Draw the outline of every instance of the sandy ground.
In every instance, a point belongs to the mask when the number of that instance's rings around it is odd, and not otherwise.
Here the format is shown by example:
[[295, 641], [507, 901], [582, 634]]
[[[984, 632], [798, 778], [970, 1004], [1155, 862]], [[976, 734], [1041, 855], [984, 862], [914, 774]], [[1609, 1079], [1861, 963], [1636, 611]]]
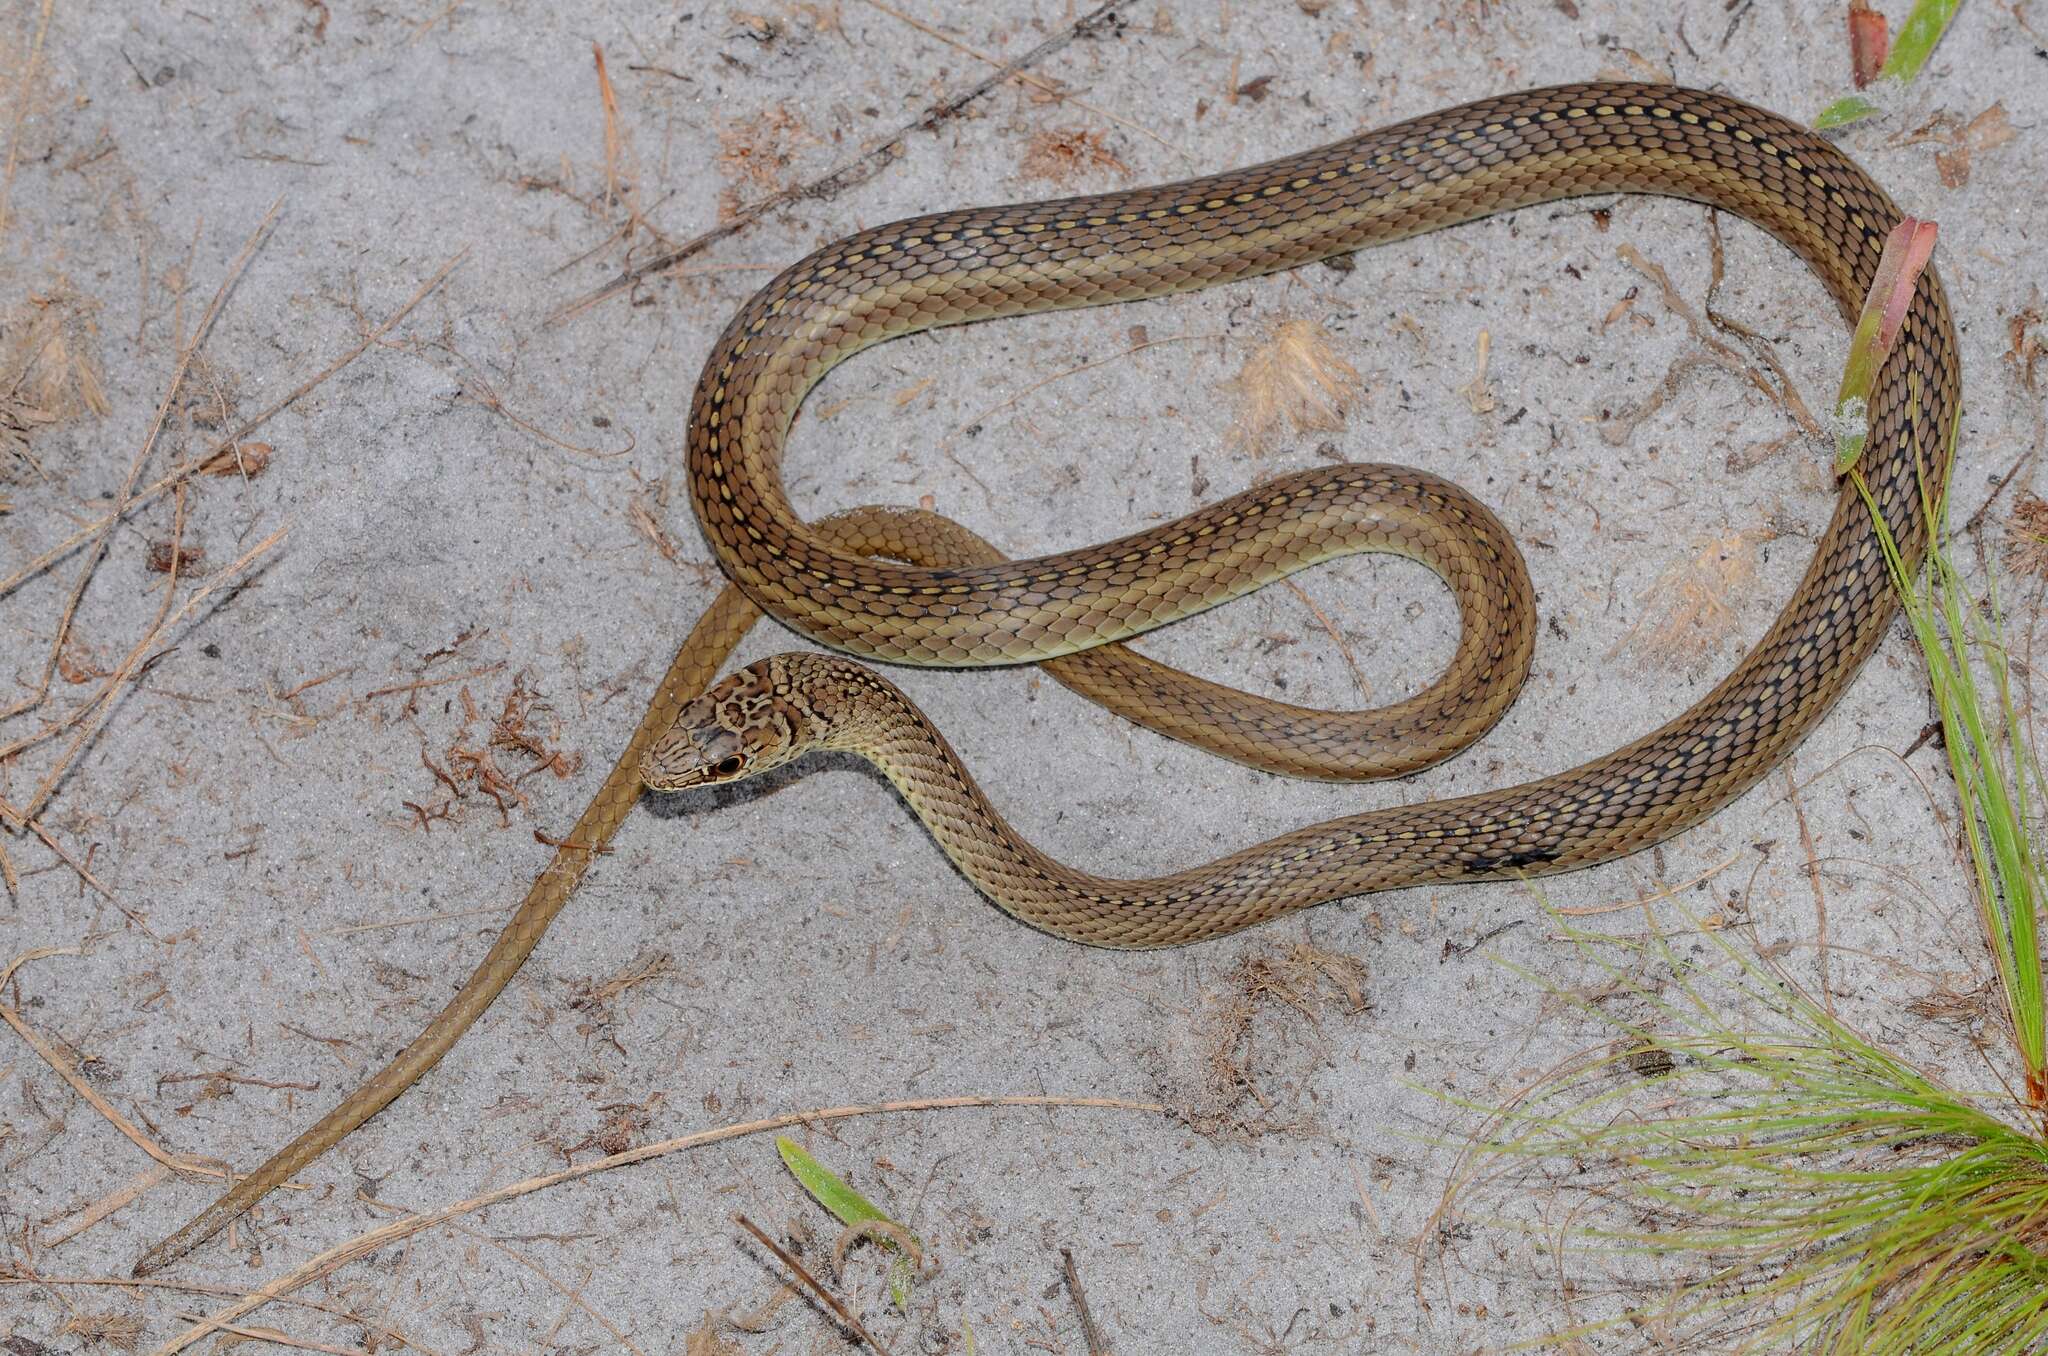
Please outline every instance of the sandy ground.
[[[455, 258], [454, 271], [363, 354], [240, 439], [266, 467], [189, 482], [179, 599], [282, 528], [288, 535], [153, 639], [179, 509], [163, 496], [125, 517], [92, 574], [47, 701], [0, 728], [9, 745], [79, 707], [140, 647], [118, 700], [41, 811], [43, 839], [0, 836], [19, 885], [0, 894], [0, 962], [37, 947], [0, 997], [143, 1140], [248, 1170], [398, 1047], [461, 979], [603, 773], [677, 641], [719, 585], [680, 488], [684, 402], [716, 330], [767, 273], [857, 226], [936, 207], [1142, 184], [1250, 162], [1493, 91], [1596, 76], [1677, 79], [1808, 118], [1847, 86], [1838, 4], [1136, 3], [834, 190], [749, 219], [668, 278], [556, 319], [557, 308], [773, 193], [822, 178], [1075, 20], [1068, 4], [654, 3], [9, 3], [0, 18], [8, 83], [0, 323], [27, 454], [0, 467], [0, 575], [11, 576], [115, 500], [216, 290], [234, 279], [137, 483], [207, 451], [353, 349]], [[964, 883], [877, 774], [833, 760], [754, 788], [645, 804], [506, 996], [440, 1069], [255, 1217], [168, 1275], [239, 1294], [376, 1225], [629, 1145], [845, 1102], [1017, 1094], [1165, 1103], [1172, 1111], [953, 1108], [820, 1123], [798, 1137], [922, 1237], [937, 1266], [897, 1314], [870, 1249], [837, 1282], [894, 1352], [1084, 1352], [1059, 1253], [1066, 1247], [1115, 1350], [1474, 1352], [1566, 1320], [1542, 1199], [1436, 1214], [1473, 1113], [1602, 1033], [1544, 994], [1596, 978], [1522, 884], [1419, 890], [1331, 905], [1233, 939], [1150, 956], [1079, 949], [1014, 924]], [[787, 468], [800, 510], [927, 500], [1017, 553], [1098, 540], [1326, 455], [1410, 461], [1467, 483], [1523, 540], [1544, 612], [1533, 683], [1483, 746], [1407, 783], [1363, 789], [1281, 783], [1127, 728], [1028, 671], [900, 675], [1023, 830], [1072, 863], [1127, 874], [1181, 865], [1335, 813], [1499, 785], [1577, 764], [1674, 716], [1723, 674], [1791, 589], [1833, 500], [1820, 449], [1749, 375], [1694, 360], [1712, 258], [1709, 214], [1679, 202], [1601, 199], [1529, 211], [1294, 274], [1179, 300], [984, 326], [886, 345], [837, 370], [810, 399]], [[801, 1300], [740, 1331], [783, 1274], [729, 1219], [741, 1211], [824, 1261], [833, 1231], [757, 1134], [549, 1189], [359, 1259], [245, 1322], [346, 1351], [631, 1353], [847, 1351], [847, 1337]], [[1788, 771], [1655, 853], [1554, 881], [1550, 901], [1578, 909], [1675, 891], [1688, 916], [1774, 953], [1854, 1020], [1976, 1083], [1982, 1066], [1902, 1005], [1977, 974], [1967, 897], [1919, 781], [1947, 806], [1939, 752], [1914, 745], [1930, 714], [1915, 653], [1899, 630]], [[2041, 322], [2038, 186], [2048, 178], [2048, 13], [1979, 0], [1901, 108], [1843, 141], [1909, 209], [1937, 219], [1970, 382], [1955, 500], [1967, 517], [2040, 441], [2041, 407], [2008, 352]], [[110, 1278], [213, 1196], [212, 1183], [167, 1176], [17, 1034], [0, 1037], [0, 1231], [7, 1278]], [[1299, 701], [1349, 706], [1410, 691], [1449, 655], [1455, 622], [1430, 576], [1405, 562], [1354, 558], [1145, 641], [1147, 652]], [[1759, 231], [1728, 221], [1718, 309], [1762, 334], [1808, 409], [1824, 408], [1847, 344], [1820, 286]], [[1360, 385], [1345, 428], [1233, 442], [1244, 366], [1284, 321], [1320, 325]], [[8, 1283], [0, 1319], [15, 1356], [87, 1350], [99, 1320], [154, 1346], [223, 1295]], [[85, 551], [0, 595], [6, 700], [33, 695]], [[72, 743], [69, 730], [0, 761], [0, 798], [24, 804]], [[1996, 555], [2031, 462], [1973, 529], [1965, 555]], [[1597, 1309], [1614, 1276], [1596, 1263], [1572, 1284]], [[745, 656], [792, 647], [765, 625]], [[1632, 420], [1678, 364], [1668, 402]]]

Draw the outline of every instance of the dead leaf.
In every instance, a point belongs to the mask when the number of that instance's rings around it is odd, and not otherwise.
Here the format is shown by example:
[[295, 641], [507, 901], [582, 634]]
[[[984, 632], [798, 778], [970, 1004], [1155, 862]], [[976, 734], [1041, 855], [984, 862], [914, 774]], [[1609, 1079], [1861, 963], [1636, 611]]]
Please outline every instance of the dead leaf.
[[2003, 105], [1999, 101], [1975, 117], [1956, 134], [1950, 149], [1937, 152], [1935, 157], [1938, 173], [1944, 185], [1952, 189], [1964, 187], [1969, 180], [1974, 157], [2009, 143], [2017, 134]]

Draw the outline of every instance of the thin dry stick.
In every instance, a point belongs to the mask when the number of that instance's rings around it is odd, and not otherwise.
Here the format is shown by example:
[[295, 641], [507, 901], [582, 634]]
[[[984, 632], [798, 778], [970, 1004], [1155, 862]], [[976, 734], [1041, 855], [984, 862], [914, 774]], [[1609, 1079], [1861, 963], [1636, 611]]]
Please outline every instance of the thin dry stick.
[[803, 199], [828, 199], [875, 176], [903, 154], [903, 141], [913, 133], [930, 131], [957, 116], [984, 95], [1074, 41], [1100, 30], [1129, 0], [1109, 0], [975, 85], [927, 108], [923, 114], [845, 164], [818, 179], [778, 192], [747, 208], [730, 220], [645, 263], [627, 270], [594, 291], [555, 310], [548, 319], [557, 322], [630, 289], [646, 279], [666, 272], [716, 243], [734, 235], [769, 213]]
[[743, 1214], [735, 1213], [731, 1218], [765, 1247], [825, 1304], [841, 1322], [880, 1356], [889, 1356], [887, 1349], [869, 1332], [851, 1310], [805, 1268], [796, 1257], [781, 1246]]
[[[219, 588], [244, 572], [250, 564], [285, 538], [288, 530], [281, 528], [266, 537], [206, 584], [189, 595], [181, 606], [140, 641], [108, 680], [104, 692], [110, 694], [126, 681], [146, 650], [152, 646], [164, 632], [178, 625]], [[110, 699], [101, 701], [93, 710], [93, 718], [84, 723], [28, 802], [26, 812], [30, 818], [39, 814], [82, 747], [100, 728], [115, 705]]]
[[1061, 1252], [1066, 1283], [1078, 1315], [1089, 1356], [1108, 1356], [1108, 1350], [1096, 1326], [1081, 1283], [1071, 1250], [1062, 1247]]
[[133, 505], [135, 484], [157, 443], [190, 368], [232, 290], [282, 207], [281, 196], [273, 204], [248, 238], [210, 302], [191, 339], [181, 347], [170, 382], [158, 406], [145, 439], [132, 460], [119, 493], [115, 497], [115, 512], [105, 519], [63, 611], [40, 681], [27, 697], [0, 712], [0, 722], [33, 708], [46, 695], [72, 618], [102, 558], [115, 520]]
[[[156, 617], [131, 655], [131, 660], [159, 634], [176, 595], [176, 587], [183, 562], [182, 545], [188, 506], [187, 486], [180, 483], [174, 494], [173, 526], [168, 556], [164, 597]], [[109, 701], [124, 679], [129, 664], [125, 663], [114, 671], [100, 689], [59, 719], [49, 722], [35, 733], [0, 748], [1, 761], [55, 737], [86, 718], [102, 702]], [[58, 627], [58, 645], [62, 644], [83, 589], [74, 594]]]
[[1017, 404], [1026, 397], [1048, 385], [1080, 373], [1121, 361], [1149, 348], [1226, 337], [1220, 333], [1213, 333], [1172, 336], [1137, 343], [1109, 357], [1084, 363], [1051, 374], [1029, 384], [963, 423], [946, 436], [949, 443], [970, 428], [983, 424], [994, 415]]
[[608, 1332], [615, 1341], [637, 1356], [646, 1356], [645, 1352], [612, 1322], [588, 1303], [579, 1292], [571, 1290], [539, 1264], [500, 1241], [458, 1223], [455, 1228], [471, 1238], [488, 1243], [507, 1256], [535, 1273], [573, 1305], [581, 1310]]
[[53, 10], [54, 0], [43, 0], [37, 28], [28, 56], [17, 82], [17, 98], [10, 128], [4, 179], [0, 179], [0, 236], [4, 236], [9, 225], [11, 190], [18, 163], [22, 128], [33, 99], [38, 68]]
[[86, 1083], [63, 1055], [26, 1024], [11, 1006], [0, 1002], [0, 1017], [83, 1098], [118, 1130], [160, 1163], [174, 1169], [220, 1177], [227, 1176], [224, 1170], [194, 1160], [177, 1157], [157, 1145]]
[[1311, 612], [1336, 646], [1350, 670], [1361, 699], [1369, 702], [1372, 698], [1372, 687], [1360, 669], [1355, 656], [1332, 620], [1294, 580], [1288, 578], [1281, 581]]
[[[326, 1353], [332, 1356], [370, 1356], [369, 1352], [361, 1348], [349, 1348], [295, 1337], [275, 1329], [223, 1325], [221, 1330], [245, 1338], [271, 1342], [281, 1345]], [[194, 1321], [200, 1316], [177, 1311], [173, 1316], [186, 1321]]]
[[129, 512], [149, 504], [196, 473], [214, 457], [233, 448], [270, 419], [348, 366], [399, 324], [447, 278], [468, 253], [467, 246], [452, 257], [385, 321], [362, 337], [360, 343], [216, 443], [204, 455], [171, 472], [133, 496], [107, 515], [84, 527], [0, 583], [0, 597], [4, 597], [29, 579], [38, 575], [91, 538], [107, 530]]
[[[50, 1287], [115, 1287], [129, 1293], [136, 1289], [164, 1289], [196, 1294], [234, 1296], [244, 1294], [243, 1287], [161, 1278], [105, 1277], [62, 1277], [9, 1275], [5, 1263], [0, 1263], [0, 1285], [36, 1285]], [[401, 1347], [408, 1348], [420, 1356], [442, 1356], [439, 1352], [399, 1330], [368, 1316], [319, 1300], [292, 1297], [279, 1299], [282, 1303], [331, 1315], [380, 1335]]]
[[1741, 857], [1739, 852], [1691, 878], [1673, 885], [1661, 885], [1650, 894], [1630, 900], [1599, 905], [1555, 908], [1555, 912], [1562, 916], [1573, 917], [1585, 917], [1640, 908], [1662, 901], [1673, 900], [1678, 893], [1712, 878], [1732, 866]]
[[155, 1163], [128, 1183], [87, 1206], [77, 1214], [69, 1227], [57, 1234], [43, 1234], [39, 1240], [40, 1247], [45, 1250], [56, 1247], [89, 1229], [173, 1176], [172, 1172], [165, 1164]]
[[[1148, 128], [1074, 97], [1053, 82], [1027, 72], [1018, 72], [1015, 77], [1050, 96], [1138, 133], [1193, 164], [1194, 156]], [[1004, 68], [1004, 63], [879, 0], [865, 0], [870, 6], [945, 44], [990, 66]]]
[[1791, 766], [1787, 764], [1785, 771], [1788, 789], [1786, 798], [1794, 812], [1806, 860], [1806, 869], [1815, 900], [1817, 920], [1817, 959], [1818, 981], [1824, 1008], [1830, 1018], [1835, 1017], [1833, 999], [1828, 978], [1828, 933], [1826, 900], [1813, 839], [1798, 794]]
[[215, 1330], [219, 1323], [231, 1322], [358, 1259], [423, 1230], [500, 1203], [600, 1172], [688, 1149], [800, 1125], [874, 1115], [1007, 1107], [1056, 1107], [1119, 1110], [1157, 1114], [1167, 1110], [1163, 1105], [1108, 1098], [1011, 1095], [1007, 1096], [963, 1096], [851, 1105], [790, 1113], [649, 1144], [546, 1175], [509, 1184], [438, 1209], [384, 1225], [320, 1253], [292, 1271], [243, 1296], [212, 1317], [164, 1342], [150, 1356], [171, 1356]]

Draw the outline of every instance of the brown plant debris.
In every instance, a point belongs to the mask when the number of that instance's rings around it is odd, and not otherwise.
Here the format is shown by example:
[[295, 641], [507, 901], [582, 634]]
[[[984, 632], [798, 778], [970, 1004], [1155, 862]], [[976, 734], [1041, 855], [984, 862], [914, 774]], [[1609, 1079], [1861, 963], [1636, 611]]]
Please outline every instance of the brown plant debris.
[[112, 409], [104, 388], [94, 305], [75, 293], [61, 287], [47, 295], [33, 295], [0, 317], [0, 405], [17, 405], [47, 414], [49, 422], [67, 421], [86, 415], [104, 418]]
[[1335, 337], [1321, 322], [1289, 317], [1276, 322], [1231, 383], [1239, 411], [1230, 436], [1231, 445], [1260, 455], [1285, 428], [1301, 433], [1334, 431], [1344, 428], [1345, 417], [1363, 393], [1363, 382], [1357, 369], [1337, 353]]
[[[1305, 1096], [1308, 1078], [1329, 1060], [1319, 1037], [1323, 1018], [1333, 1011], [1352, 1016], [1367, 1010], [1365, 964], [1354, 957], [1302, 943], [1287, 949], [1248, 954], [1239, 961], [1224, 992], [1210, 1001], [1190, 1030], [1190, 1041], [1170, 1066], [1175, 1114], [1199, 1133], [1249, 1137], [1301, 1129], [1309, 1123], [1307, 1114], [1290, 1114]], [[1299, 1025], [1269, 1019], [1278, 1009], [1305, 1019], [1311, 1040], [1301, 1041]]]
[[[536, 713], [546, 709], [523, 671], [514, 680], [481, 748], [473, 743], [472, 728], [483, 719], [467, 686], [460, 688], [463, 722], [444, 748], [442, 765], [437, 765], [424, 746], [420, 750], [421, 763], [448, 794], [432, 805], [403, 801], [422, 828], [437, 820], [455, 820], [458, 806], [478, 790], [492, 799], [504, 826], [510, 826], [510, 808], [528, 804], [520, 783], [545, 769], [560, 778], [572, 777], [581, 766], [581, 756], [558, 748], [559, 727], [542, 733], [531, 727]], [[522, 753], [532, 762], [518, 773], [508, 773], [496, 760], [498, 752]], [[431, 685], [423, 683], [376, 691], [371, 697]], [[450, 681], [458, 681], [474, 675], [457, 675]]]
[[1109, 148], [1102, 133], [1092, 130], [1069, 128], [1036, 132], [1028, 141], [1020, 168], [1026, 178], [1044, 180], [1060, 185], [1070, 184], [1095, 171], [1107, 171], [1118, 174], [1128, 173], [1128, 167]]
[[1681, 670], [1713, 653], [1735, 634], [1737, 620], [1729, 600], [1755, 577], [1756, 547], [1777, 537], [1775, 529], [1765, 526], [1743, 530], [1708, 542], [1693, 555], [1668, 569], [1636, 600], [1649, 610], [1605, 656], [1611, 660], [1631, 649], [1641, 663]]
[[724, 1337], [718, 1330], [718, 1319], [707, 1311], [698, 1325], [686, 1334], [683, 1356], [745, 1356], [741, 1348]]
[[2044, 341], [2039, 329], [2048, 311], [2044, 311], [2042, 296], [2037, 286], [2028, 304], [2006, 318], [2009, 347], [2003, 358], [2014, 367], [2026, 389], [2031, 392], [2036, 389], [2036, 364], [2044, 353], [2048, 353], [2048, 341]]
[[2006, 564], [2016, 573], [2048, 577], [2048, 502], [2030, 492], [2022, 492], [2013, 510], [2007, 530]]
[[150, 543], [146, 567], [151, 573], [170, 574], [175, 570], [181, 574], [188, 573], [204, 562], [206, 553], [202, 547], [177, 544], [169, 540], [161, 540]]
[[[1697, 346], [1678, 355], [1649, 397], [1633, 408], [1614, 412], [1601, 424], [1601, 436], [1613, 446], [1625, 445], [1639, 426], [1675, 397], [1690, 373], [1712, 366], [1742, 377], [1791, 417], [1807, 437], [1822, 438], [1823, 431], [1767, 342], [1754, 331], [1715, 310], [1712, 299], [1724, 275], [1725, 259], [1718, 227], [1710, 217], [1710, 242], [1713, 267], [1704, 308], [1714, 327], [1734, 335], [1752, 347], [1771, 376], [1746, 360], [1733, 346], [1713, 333], [1696, 310], [1679, 294], [1667, 271], [1627, 243], [1617, 249], [1618, 256], [1657, 286], [1666, 309], [1683, 321]], [[1790, 438], [1764, 448], [1730, 451], [1727, 460], [1730, 472], [1747, 469], [1790, 442]]]
[[140, 1315], [124, 1313], [75, 1312], [59, 1329], [59, 1335], [78, 1336], [84, 1345], [91, 1346], [106, 1343], [124, 1351], [134, 1351], [144, 1330], [144, 1322]]
[[1935, 155], [1937, 170], [1944, 185], [1952, 189], [1964, 187], [1969, 181], [1974, 157], [2003, 146], [2013, 140], [2018, 134], [2001, 102], [1992, 105], [1953, 133], [1948, 149], [1937, 151]]
[[268, 467], [274, 455], [273, 445], [263, 442], [247, 441], [223, 449], [199, 464], [198, 473], [217, 477], [246, 476], [252, 479], [262, 474]]
[[788, 107], [777, 105], [750, 118], [728, 124], [719, 131], [720, 150], [717, 160], [729, 180], [719, 199], [719, 219], [724, 223], [738, 220], [744, 209], [743, 192], [751, 188], [756, 196], [777, 194], [785, 190], [797, 152], [820, 141]]

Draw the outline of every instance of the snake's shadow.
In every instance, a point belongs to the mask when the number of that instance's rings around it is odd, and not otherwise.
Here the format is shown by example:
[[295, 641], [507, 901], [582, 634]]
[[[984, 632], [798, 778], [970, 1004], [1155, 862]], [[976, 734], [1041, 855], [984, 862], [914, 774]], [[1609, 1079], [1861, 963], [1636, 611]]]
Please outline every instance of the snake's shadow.
[[811, 752], [769, 773], [733, 784], [671, 792], [642, 791], [641, 804], [658, 820], [690, 819], [705, 814], [748, 805], [773, 795], [817, 773], [833, 771], [856, 771], [895, 792], [887, 778], [866, 759], [846, 751]]

